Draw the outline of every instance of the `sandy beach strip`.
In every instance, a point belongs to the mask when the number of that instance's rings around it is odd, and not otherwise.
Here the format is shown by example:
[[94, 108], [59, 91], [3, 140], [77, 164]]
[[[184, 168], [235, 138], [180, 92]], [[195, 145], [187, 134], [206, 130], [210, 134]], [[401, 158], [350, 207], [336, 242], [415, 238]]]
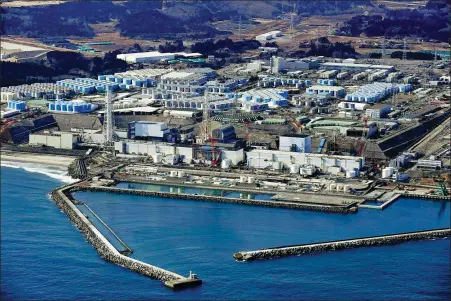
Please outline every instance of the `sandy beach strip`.
[[28, 163], [35, 163], [45, 165], [63, 167], [68, 167], [75, 159], [75, 157], [57, 155], [43, 154], [30, 153], [20, 152], [6, 152], [2, 151], [0, 155], [0, 160], [3, 161], [19, 162]]

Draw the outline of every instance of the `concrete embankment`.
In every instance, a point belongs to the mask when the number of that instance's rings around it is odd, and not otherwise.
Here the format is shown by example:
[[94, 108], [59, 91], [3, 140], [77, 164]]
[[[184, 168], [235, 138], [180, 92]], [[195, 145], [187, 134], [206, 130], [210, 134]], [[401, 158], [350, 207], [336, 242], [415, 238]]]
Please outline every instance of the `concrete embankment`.
[[355, 204], [340, 206], [330, 206], [313, 204], [309, 204], [297, 202], [271, 201], [246, 199], [221, 197], [219, 196], [197, 195], [166, 192], [161, 192], [144, 190], [126, 189], [110, 187], [90, 186], [86, 186], [82, 187], [75, 187], [71, 188], [71, 192], [78, 191], [93, 191], [137, 195], [187, 200], [191, 200], [207, 202], [226, 203], [259, 206], [264, 206], [278, 208], [283, 208], [305, 210], [319, 211], [335, 213], [348, 213], [355, 212], [356, 210]]
[[120, 254], [114, 247], [82, 213], [74, 204], [70, 199], [67, 194], [74, 186], [68, 186], [55, 190], [51, 194], [53, 199], [57, 205], [69, 218], [83, 234], [87, 240], [97, 251], [101, 257], [110, 262], [124, 267], [149, 277], [163, 281], [176, 281], [182, 283], [186, 281], [188, 285], [199, 284], [203, 281], [199, 279], [195, 280], [187, 278], [177, 274]]
[[249, 261], [257, 259], [268, 259], [287, 256], [313, 253], [338, 250], [352, 248], [393, 244], [403, 243], [408, 241], [423, 240], [438, 238], [449, 237], [451, 234], [451, 229], [448, 228], [423, 231], [411, 232], [389, 235], [369, 237], [345, 240], [334, 241], [300, 245], [287, 246], [263, 249], [254, 251], [243, 251], [233, 254], [234, 258], [239, 261]]

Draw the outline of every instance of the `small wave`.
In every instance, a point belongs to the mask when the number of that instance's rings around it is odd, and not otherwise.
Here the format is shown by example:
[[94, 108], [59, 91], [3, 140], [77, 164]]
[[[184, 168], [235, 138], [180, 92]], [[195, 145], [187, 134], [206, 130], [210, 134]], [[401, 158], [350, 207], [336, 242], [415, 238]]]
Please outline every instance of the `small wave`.
[[40, 173], [64, 183], [72, 183], [78, 180], [74, 179], [67, 174], [67, 169], [62, 167], [55, 167], [41, 164], [31, 163], [20, 162], [6, 161], [1, 160], [1, 166], [10, 168], [21, 169], [31, 173]]

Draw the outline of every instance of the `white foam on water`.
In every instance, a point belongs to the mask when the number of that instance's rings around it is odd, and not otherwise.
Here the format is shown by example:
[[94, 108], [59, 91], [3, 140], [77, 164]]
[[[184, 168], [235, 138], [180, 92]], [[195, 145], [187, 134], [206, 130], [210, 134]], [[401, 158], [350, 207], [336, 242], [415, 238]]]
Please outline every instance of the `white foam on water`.
[[6, 167], [18, 169], [22, 169], [28, 172], [32, 173], [36, 173], [43, 174], [49, 177], [57, 180], [64, 183], [73, 183], [77, 181], [68, 175], [67, 168], [61, 167], [57, 167], [40, 164], [33, 163], [17, 162], [13, 161], [1, 160], [1, 166]]

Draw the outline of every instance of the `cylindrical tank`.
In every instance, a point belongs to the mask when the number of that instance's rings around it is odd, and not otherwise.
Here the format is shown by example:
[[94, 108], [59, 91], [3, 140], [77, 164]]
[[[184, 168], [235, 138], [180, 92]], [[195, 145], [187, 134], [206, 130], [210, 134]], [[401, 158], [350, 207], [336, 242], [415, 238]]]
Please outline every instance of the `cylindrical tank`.
[[245, 183], [247, 179], [247, 177], [245, 176], [240, 176], [240, 183]]
[[290, 166], [290, 173], [294, 174], [298, 174], [300, 171], [300, 166], [296, 164], [294, 164]]
[[223, 160], [222, 160], [221, 164], [221, 168], [224, 169], [229, 169], [231, 164], [231, 160], [229, 159], [225, 159]]
[[343, 189], [343, 184], [337, 184], [336, 188], [337, 186], [336, 190], [338, 191], [342, 191]]
[[185, 177], [186, 176], [186, 172], [182, 170], [180, 171], [178, 171], [178, 177], [181, 178]]
[[158, 153], [154, 155], [153, 156], [154, 163], [161, 163], [162, 161], [162, 155]]
[[273, 169], [276, 170], [281, 170], [282, 166], [282, 163], [278, 161], [274, 161], [272, 165]]
[[336, 190], [336, 186], [337, 186], [335, 183], [331, 183], [329, 186], [329, 190], [331, 191], [335, 191]]
[[248, 183], [251, 184], [255, 183], [255, 177], [250, 177], [252, 176], [248, 177]]
[[349, 193], [350, 191], [351, 185], [344, 185], [343, 190], [345, 193]]
[[177, 177], [178, 173], [176, 170], [171, 170], [170, 172], [170, 176], [173, 177]]
[[179, 161], [179, 155], [174, 155], [173, 154], [172, 159], [171, 161], [172, 165], [176, 165]]

